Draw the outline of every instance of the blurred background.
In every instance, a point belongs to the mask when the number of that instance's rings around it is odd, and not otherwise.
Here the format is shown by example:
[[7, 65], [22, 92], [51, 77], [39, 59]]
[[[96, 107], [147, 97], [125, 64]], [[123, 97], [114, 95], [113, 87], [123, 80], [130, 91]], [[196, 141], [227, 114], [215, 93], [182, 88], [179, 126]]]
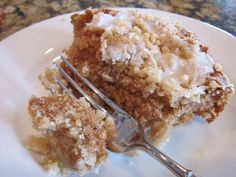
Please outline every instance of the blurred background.
[[62, 14], [81, 10], [90, 7], [94, 8], [105, 7], [128, 7], [149, 8], [161, 10], [175, 13], [180, 14], [204, 21], [223, 29], [232, 34], [236, 36], [236, 0], [0, 0], [0, 41], [15, 32], [32, 24], [43, 20], [49, 18]]

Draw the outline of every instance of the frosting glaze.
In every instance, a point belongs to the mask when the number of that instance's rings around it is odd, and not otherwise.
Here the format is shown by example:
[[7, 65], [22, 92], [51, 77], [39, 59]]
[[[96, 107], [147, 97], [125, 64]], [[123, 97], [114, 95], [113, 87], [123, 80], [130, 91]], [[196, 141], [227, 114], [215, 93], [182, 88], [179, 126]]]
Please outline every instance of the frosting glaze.
[[197, 39], [193, 44], [187, 42], [185, 38], [181, 38], [178, 34], [179, 30], [175, 23], [166, 18], [159, 18], [142, 14], [137, 14], [131, 11], [129, 12], [119, 12], [114, 16], [100, 12], [94, 15], [92, 21], [86, 25], [91, 28], [103, 28], [104, 32], [101, 38], [102, 61], [110, 61], [114, 64], [121, 62], [135, 66], [135, 73], [142, 75], [147, 75], [147, 80], [153, 83], [161, 84], [166, 92], [170, 94], [176, 99], [180, 97], [188, 97], [186, 98], [196, 97], [195, 101], [200, 102], [200, 94], [204, 94], [205, 87], [201, 86], [207, 75], [213, 71], [214, 62], [208, 54], [202, 51], [199, 47], [200, 43]]

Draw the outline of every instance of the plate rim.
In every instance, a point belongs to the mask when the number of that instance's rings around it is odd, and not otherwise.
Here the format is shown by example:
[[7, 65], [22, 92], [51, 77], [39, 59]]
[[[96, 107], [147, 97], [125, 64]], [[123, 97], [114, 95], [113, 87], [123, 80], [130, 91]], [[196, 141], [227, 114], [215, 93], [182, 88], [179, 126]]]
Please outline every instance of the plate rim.
[[[236, 41], [236, 36], [222, 29], [211, 24], [207, 22], [202, 21], [191, 17], [180, 14], [175, 13], [161, 10], [157, 9], [149, 8], [145, 8], [127, 7], [107, 7], [108, 9], [121, 10], [131, 10], [150, 11], [156, 11], [167, 15], [168, 17], [168, 14], [176, 16], [182, 18], [184, 18], [191, 21], [191, 20], [201, 24], [207, 27], [209, 27], [217, 31], [218, 32], [222, 33], [225, 35], [226, 35]], [[9, 41], [10, 40], [15, 36], [13, 35], [18, 35], [18, 34], [35, 26], [41, 23], [52, 20], [56, 18], [60, 18], [64, 16], [71, 15], [77, 13], [81, 13], [85, 11], [87, 9], [82, 9], [84, 10], [80, 10], [72, 12], [61, 14], [47, 19], [41, 20], [43, 21], [36, 22], [17, 31], [10, 35], [4, 39], [0, 41], [0, 45], [4, 45], [4, 43]], [[92, 8], [95, 9], [100, 9], [98, 8]], [[175, 21], [177, 20], [172, 20]]]

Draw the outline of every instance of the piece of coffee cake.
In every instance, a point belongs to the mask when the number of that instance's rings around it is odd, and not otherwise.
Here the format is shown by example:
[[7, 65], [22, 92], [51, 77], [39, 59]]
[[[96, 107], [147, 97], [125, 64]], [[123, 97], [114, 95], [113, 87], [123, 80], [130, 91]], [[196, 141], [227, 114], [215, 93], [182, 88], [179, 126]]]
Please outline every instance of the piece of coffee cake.
[[58, 96], [36, 97], [32, 97], [29, 102], [28, 110], [32, 118], [33, 126], [42, 133], [42, 136], [32, 136], [27, 144], [28, 148], [40, 154], [41, 154], [41, 163], [46, 170], [55, 173], [65, 173], [71, 171], [75, 171], [82, 175], [100, 166], [107, 158], [107, 151], [106, 147], [111, 143], [115, 135], [115, 129], [113, 121], [110, 117], [106, 117], [102, 111], [92, 109], [89, 104], [83, 97], [76, 100], [64, 95], [56, 95]]
[[204, 46], [196, 36], [182, 27], [179, 23], [175, 23], [166, 18], [161, 18], [148, 15], [133, 11], [120, 12], [108, 9], [92, 10], [88, 9], [82, 14], [76, 14], [72, 16], [72, 22], [74, 26], [74, 41], [66, 53], [72, 64], [99, 89], [150, 130], [150, 136], [157, 144], [167, 137], [169, 129], [174, 125], [186, 122], [191, 119], [196, 115], [200, 115], [208, 122], [213, 121], [218, 114], [223, 110], [229, 96], [233, 93], [233, 88], [224, 74], [220, 65], [214, 62], [208, 53], [208, 47]]

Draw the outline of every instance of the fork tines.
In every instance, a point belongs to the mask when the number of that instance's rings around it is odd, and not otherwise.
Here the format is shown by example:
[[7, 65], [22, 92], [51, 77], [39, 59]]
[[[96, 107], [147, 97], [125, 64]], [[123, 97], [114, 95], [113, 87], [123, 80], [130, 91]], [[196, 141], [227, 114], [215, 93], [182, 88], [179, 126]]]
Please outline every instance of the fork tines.
[[[132, 138], [133, 134], [138, 132], [137, 131], [139, 126], [137, 121], [131, 116], [123, 110], [105, 95], [98, 90], [89, 80], [82, 76], [70, 62], [65, 57], [61, 56], [60, 58], [66, 65], [75, 75], [76, 76], [105, 102], [109, 107], [113, 109], [113, 112], [109, 115], [108, 111], [101, 106], [82, 89], [66, 72], [58, 63], [54, 63], [58, 70], [64, 77], [73, 87], [75, 89], [83, 96], [84, 96], [89, 103], [95, 108], [103, 111], [107, 116], [111, 116], [113, 119], [115, 123], [115, 125], [118, 131], [117, 133], [118, 135], [115, 141], [119, 144], [123, 141], [126, 140], [126, 142], [130, 138]], [[75, 97], [70, 91], [64, 83], [61, 78], [57, 77], [56, 82], [64, 89], [67, 94], [73, 98]]]
[[[59, 64], [55, 63], [54, 63], [59, 72], [64, 76], [64, 77], [77, 91], [86, 98], [86, 99], [93, 107], [102, 111], [107, 114], [109, 113], [102, 107], [98, 104], [83, 90], [64, 70]], [[56, 81], [65, 91], [70, 97], [75, 98], [75, 96], [70, 91], [64, 83], [60, 77], [55, 77]], [[77, 74], [78, 73], [74, 67], [70, 64], [71, 65], [66, 65], [74, 72], [75, 70]], [[69, 63], [68, 60], [63, 57], [63, 61], [67, 61], [67, 63]]]

